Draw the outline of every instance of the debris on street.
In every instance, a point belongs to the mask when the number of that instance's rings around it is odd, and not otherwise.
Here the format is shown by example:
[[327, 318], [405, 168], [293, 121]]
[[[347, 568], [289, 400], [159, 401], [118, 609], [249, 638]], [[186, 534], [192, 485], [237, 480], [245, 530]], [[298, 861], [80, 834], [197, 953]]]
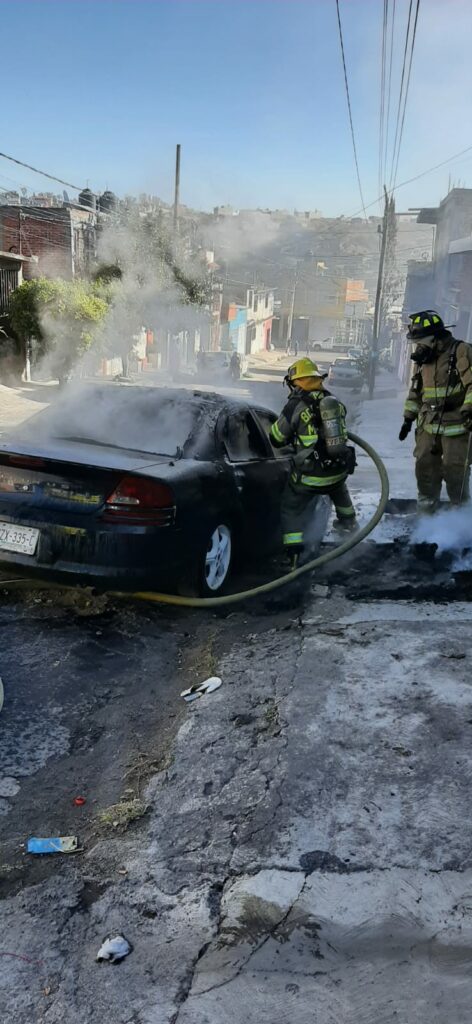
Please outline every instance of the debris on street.
[[26, 963], [42, 967], [44, 962], [41, 960], [32, 958], [20, 953], [0, 950], [0, 957], [11, 957], [22, 961]]
[[100, 963], [106, 961], [112, 964], [116, 964], [122, 961], [132, 950], [132, 946], [123, 935], [119, 935], [106, 937], [101, 946], [97, 954], [96, 961]]
[[191, 687], [181, 692], [181, 697], [183, 697], [186, 702], [190, 702], [204, 695], [205, 694], [213, 692], [219, 688], [222, 684], [221, 678], [215, 676], [209, 678], [200, 684]]
[[100, 812], [99, 817], [99, 821], [101, 825], [115, 828], [122, 827], [127, 828], [132, 822], [141, 818], [145, 815], [148, 809], [147, 805], [140, 798], [132, 798], [134, 799], [124, 800], [107, 808]]
[[80, 807], [84, 806], [86, 802], [86, 798], [82, 796], [78, 796], [74, 797], [72, 802], [74, 806], [79, 807]]
[[62, 837], [50, 837], [46, 838], [32, 837], [28, 839], [27, 846], [27, 852], [32, 854], [39, 855], [61, 853], [66, 854], [76, 852], [78, 848], [78, 838], [74, 836], [64, 836]]

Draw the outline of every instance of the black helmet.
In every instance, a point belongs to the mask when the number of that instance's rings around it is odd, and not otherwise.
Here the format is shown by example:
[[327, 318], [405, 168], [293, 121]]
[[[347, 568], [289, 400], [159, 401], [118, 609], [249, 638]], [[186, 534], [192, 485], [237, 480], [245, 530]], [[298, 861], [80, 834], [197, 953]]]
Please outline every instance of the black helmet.
[[410, 314], [409, 318], [411, 322], [408, 329], [408, 339], [418, 341], [423, 338], [442, 334], [445, 330], [445, 326], [441, 317], [433, 310], [428, 310]]

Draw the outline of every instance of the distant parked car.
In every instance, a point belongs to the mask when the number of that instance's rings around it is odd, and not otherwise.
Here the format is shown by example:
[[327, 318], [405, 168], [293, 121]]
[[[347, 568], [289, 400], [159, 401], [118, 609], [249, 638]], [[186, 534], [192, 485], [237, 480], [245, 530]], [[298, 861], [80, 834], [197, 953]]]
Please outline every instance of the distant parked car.
[[[225, 351], [203, 352], [197, 362], [197, 374], [198, 380], [202, 383], [227, 383], [231, 378], [231, 367], [230, 367], [232, 352]], [[241, 376], [247, 369], [248, 363], [245, 357], [241, 355]]]
[[364, 382], [364, 377], [356, 359], [344, 358], [337, 358], [331, 366], [328, 375], [328, 385], [335, 387], [347, 387], [356, 392], [360, 392]]

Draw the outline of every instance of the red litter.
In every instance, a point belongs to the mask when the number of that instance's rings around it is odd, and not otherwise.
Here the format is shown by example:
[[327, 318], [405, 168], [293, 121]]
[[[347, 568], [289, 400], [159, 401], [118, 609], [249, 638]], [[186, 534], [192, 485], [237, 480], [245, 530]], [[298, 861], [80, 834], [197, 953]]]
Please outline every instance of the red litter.
[[72, 799], [74, 800], [72, 801], [73, 805], [79, 807], [85, 805], [86, 802], [86, 798], [82, 796], [78, 796]]

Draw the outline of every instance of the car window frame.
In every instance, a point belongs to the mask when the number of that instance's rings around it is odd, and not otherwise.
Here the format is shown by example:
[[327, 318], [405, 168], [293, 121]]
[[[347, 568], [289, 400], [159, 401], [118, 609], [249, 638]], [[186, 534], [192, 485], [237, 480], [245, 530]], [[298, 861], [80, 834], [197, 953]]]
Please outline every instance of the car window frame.
[[[240, 410], [223, 410], [220, 416], [216, 427], [218, 447], [225, 461], [230, 465], [254, 464], [267, 461], [271, 458], [271, 448], [269, 440], [265, 435], [263, 430], [252, 409], [248, 408], [244, 408]], [[238, 415], [246, 420], [249, 418], [260, 440], [265, 453], [245, 458], [232, 458], [225, 442], [225, 432], [229, 425], [230, 419], [235, 417], [233, 416]]]
[[293, 455], [292, 446], [289, 444], [276, 448], [273, 447], [267, 433], [264, 428], [262, 421], [258, 418], [262, 415], [273, 417], [272, 424], [276, 422], [278, 417], [276, 413], [269, 410], [259, 410], [255, 409], [252, 414], [256, 417], [259, 428], [261, 430], [268, 445], [269, 451], [268, 458], [280, 461], [284, 458], [289, 458]]

